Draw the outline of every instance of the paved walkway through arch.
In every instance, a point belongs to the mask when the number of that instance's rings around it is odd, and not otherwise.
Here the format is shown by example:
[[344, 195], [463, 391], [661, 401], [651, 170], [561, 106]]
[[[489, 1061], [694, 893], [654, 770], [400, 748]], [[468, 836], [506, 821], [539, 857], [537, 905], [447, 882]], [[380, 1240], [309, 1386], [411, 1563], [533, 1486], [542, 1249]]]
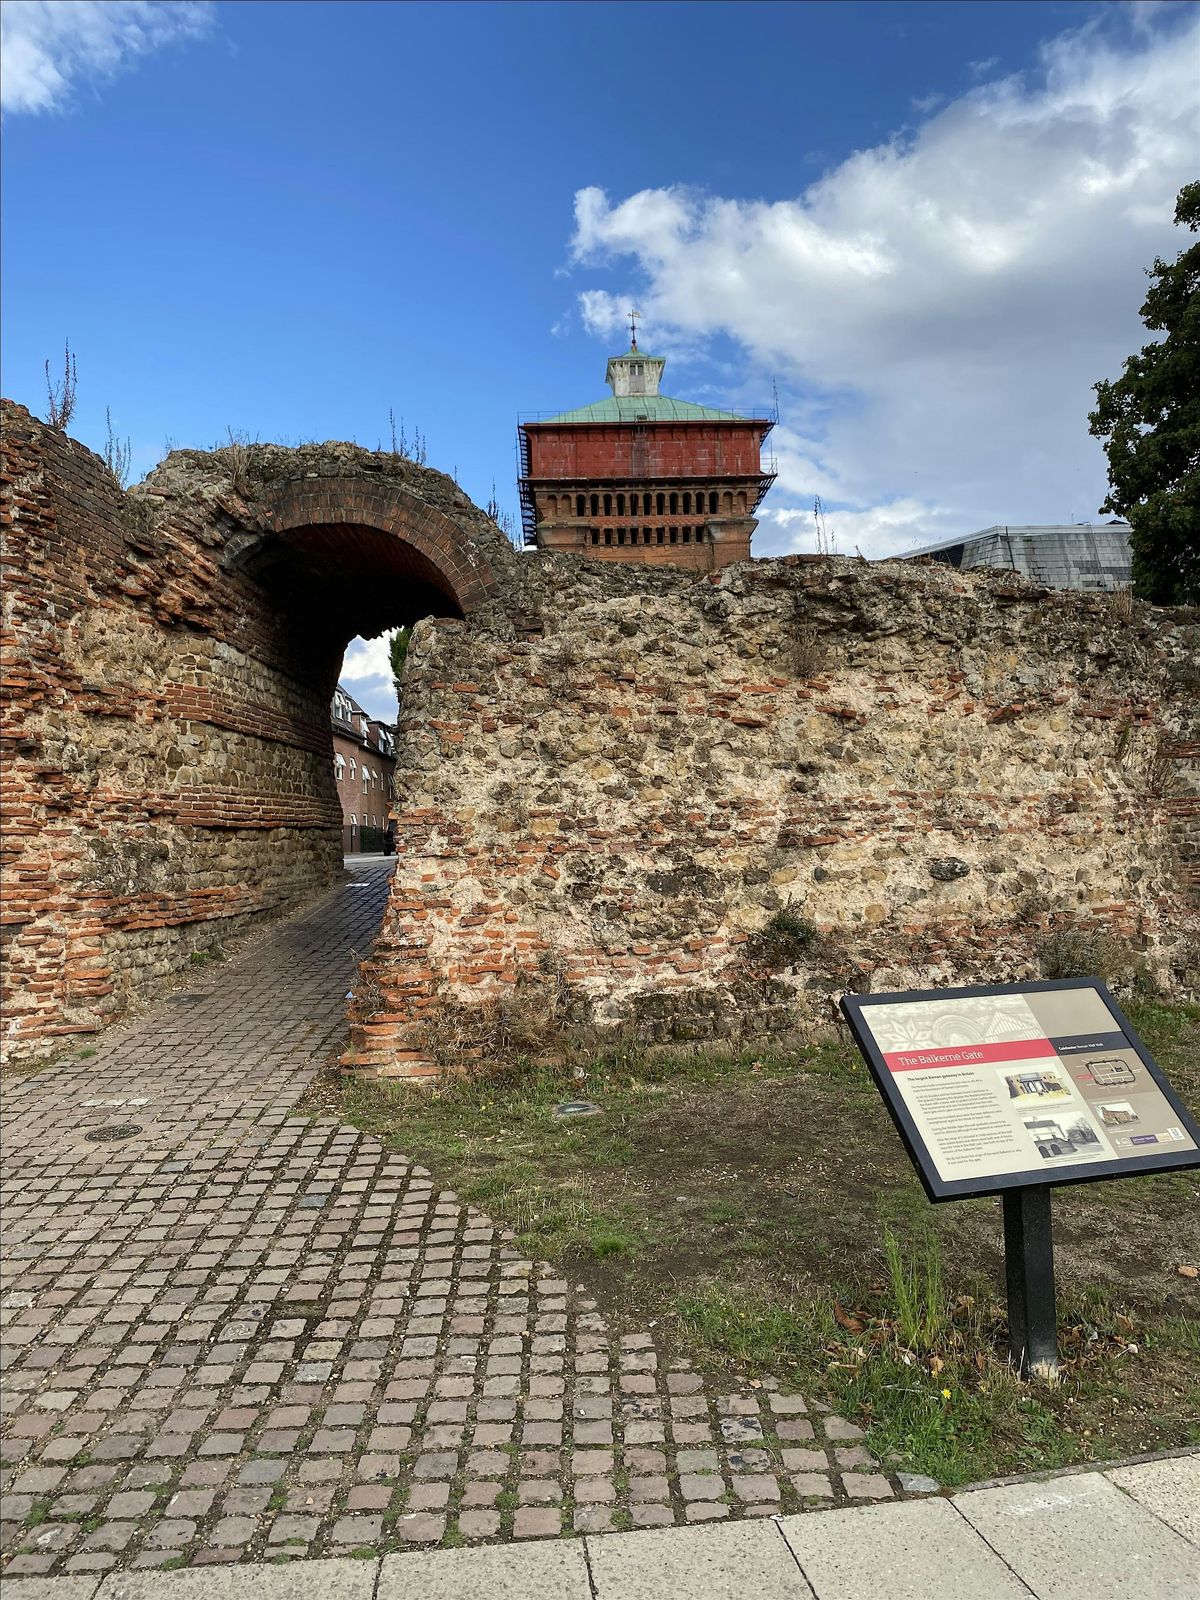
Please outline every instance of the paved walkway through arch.
[[700, 1522], [892, 1497], [897, 1491], [843, 1420], [770, 1384], [727, 1396], [707, 1393], [699, 1374], [660, 1355], [651, 1332], [612, 1335], [587, 1293], [518, 1254], [507, 1235], [404, 1157], [354, 1128], [294, 1114], [307, 1083], [344, 1036], [344, 993], [381, 920], [391, 863], [355, 860], [350, 878], [313, 909], [225, 963], [200, 969], [194, 986], [105, 1038], [95, 1053], [4, 1085], [2, 1337], [6, 1367], [0, 1543], [9, 1577], [373, 1552], [425, 1545]]

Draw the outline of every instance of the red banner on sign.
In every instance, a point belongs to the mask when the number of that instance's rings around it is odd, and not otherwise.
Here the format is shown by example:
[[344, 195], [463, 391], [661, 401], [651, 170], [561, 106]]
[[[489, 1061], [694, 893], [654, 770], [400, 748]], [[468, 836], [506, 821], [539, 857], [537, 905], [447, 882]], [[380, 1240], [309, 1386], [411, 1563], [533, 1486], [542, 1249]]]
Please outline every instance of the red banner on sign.
[[1050, 1040], [1043, 1037], [1034, 1039], [944, 1047], [907, 1051], [884, 1053], [884, 1059], [891, 1072], [897, 1072], [958, 1066], [1053, 1058], [1056, 1052]]

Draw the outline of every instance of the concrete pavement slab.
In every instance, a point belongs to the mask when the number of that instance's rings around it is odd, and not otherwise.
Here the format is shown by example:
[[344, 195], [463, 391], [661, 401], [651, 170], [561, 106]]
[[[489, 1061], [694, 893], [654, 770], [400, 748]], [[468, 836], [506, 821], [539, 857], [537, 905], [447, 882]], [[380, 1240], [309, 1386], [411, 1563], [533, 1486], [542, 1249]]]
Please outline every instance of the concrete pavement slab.
[[372, 1600], [378, 1568], [376, 1560], [348, 1559], [298, 1561], [284, 1565], [206, 1566], [164, 1573], [149, 1571], [112, 1573], [105, 1578], [94, 1600]]
[[929, 1500], [783, 1517], [779, 1526], [818, 1600], [987, 1600], [1029, 1600], [1029, 1592], [946, 1499]]
[[487, 1546], [395, 1555], [383, 1560], [376, 1600], [592, 1600], [582, 1541]]
[[1200, 1552], [1096, 1471], [1039, 1483], [1024, 1483], [966, 1492], [953, 1499], [956, 1507], [1041, 1600], [1088, 1600], [1119, 1595], [1122, 1600], [1195, 1600], [1200, 1591]]
[[40, 1578], [15, 1578], [6, 1580], [0, 1579], [0, 1590], [4, 1600], [93, 1600], [100, 1583], [100, 1574], [93, 1576], [77, 1576], [46, 1579]]
[[1200, 1546], [1200, 1453], [1110, 1470], [1103, 1475], [1194, 1544]]
[[813, 1600], [813, 1594], [773, 1521], [757, 1521], [586, 1538], [586, 1545], [597, 1600], [746, 1600]]

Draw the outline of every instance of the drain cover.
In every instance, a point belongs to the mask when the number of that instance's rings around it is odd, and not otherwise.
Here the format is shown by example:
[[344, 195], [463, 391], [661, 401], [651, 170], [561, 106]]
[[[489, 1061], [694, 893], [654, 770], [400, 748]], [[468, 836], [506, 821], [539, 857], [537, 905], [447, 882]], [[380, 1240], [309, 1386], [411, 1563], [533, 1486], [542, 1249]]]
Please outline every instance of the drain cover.
[[93, 1142], [99, 1142], [120, 1141], [131, 1137], [143, 1131], [142, 1126], [133, 1124], [119, 1124], [94, 1129], [85, 1134], [86, 1139]]

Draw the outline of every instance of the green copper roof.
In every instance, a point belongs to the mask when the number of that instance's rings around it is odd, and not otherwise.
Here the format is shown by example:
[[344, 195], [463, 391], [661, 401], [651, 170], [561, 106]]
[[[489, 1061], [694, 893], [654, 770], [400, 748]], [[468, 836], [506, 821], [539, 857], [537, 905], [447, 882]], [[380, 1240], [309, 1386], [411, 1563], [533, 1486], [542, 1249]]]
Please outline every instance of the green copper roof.
[[731, 412], [717, 410], [689, 402], [660, 395], [613, 397], [550, 417], [537, 419], [537, 425], [656, 421], [743, 421], [752, 420]]

